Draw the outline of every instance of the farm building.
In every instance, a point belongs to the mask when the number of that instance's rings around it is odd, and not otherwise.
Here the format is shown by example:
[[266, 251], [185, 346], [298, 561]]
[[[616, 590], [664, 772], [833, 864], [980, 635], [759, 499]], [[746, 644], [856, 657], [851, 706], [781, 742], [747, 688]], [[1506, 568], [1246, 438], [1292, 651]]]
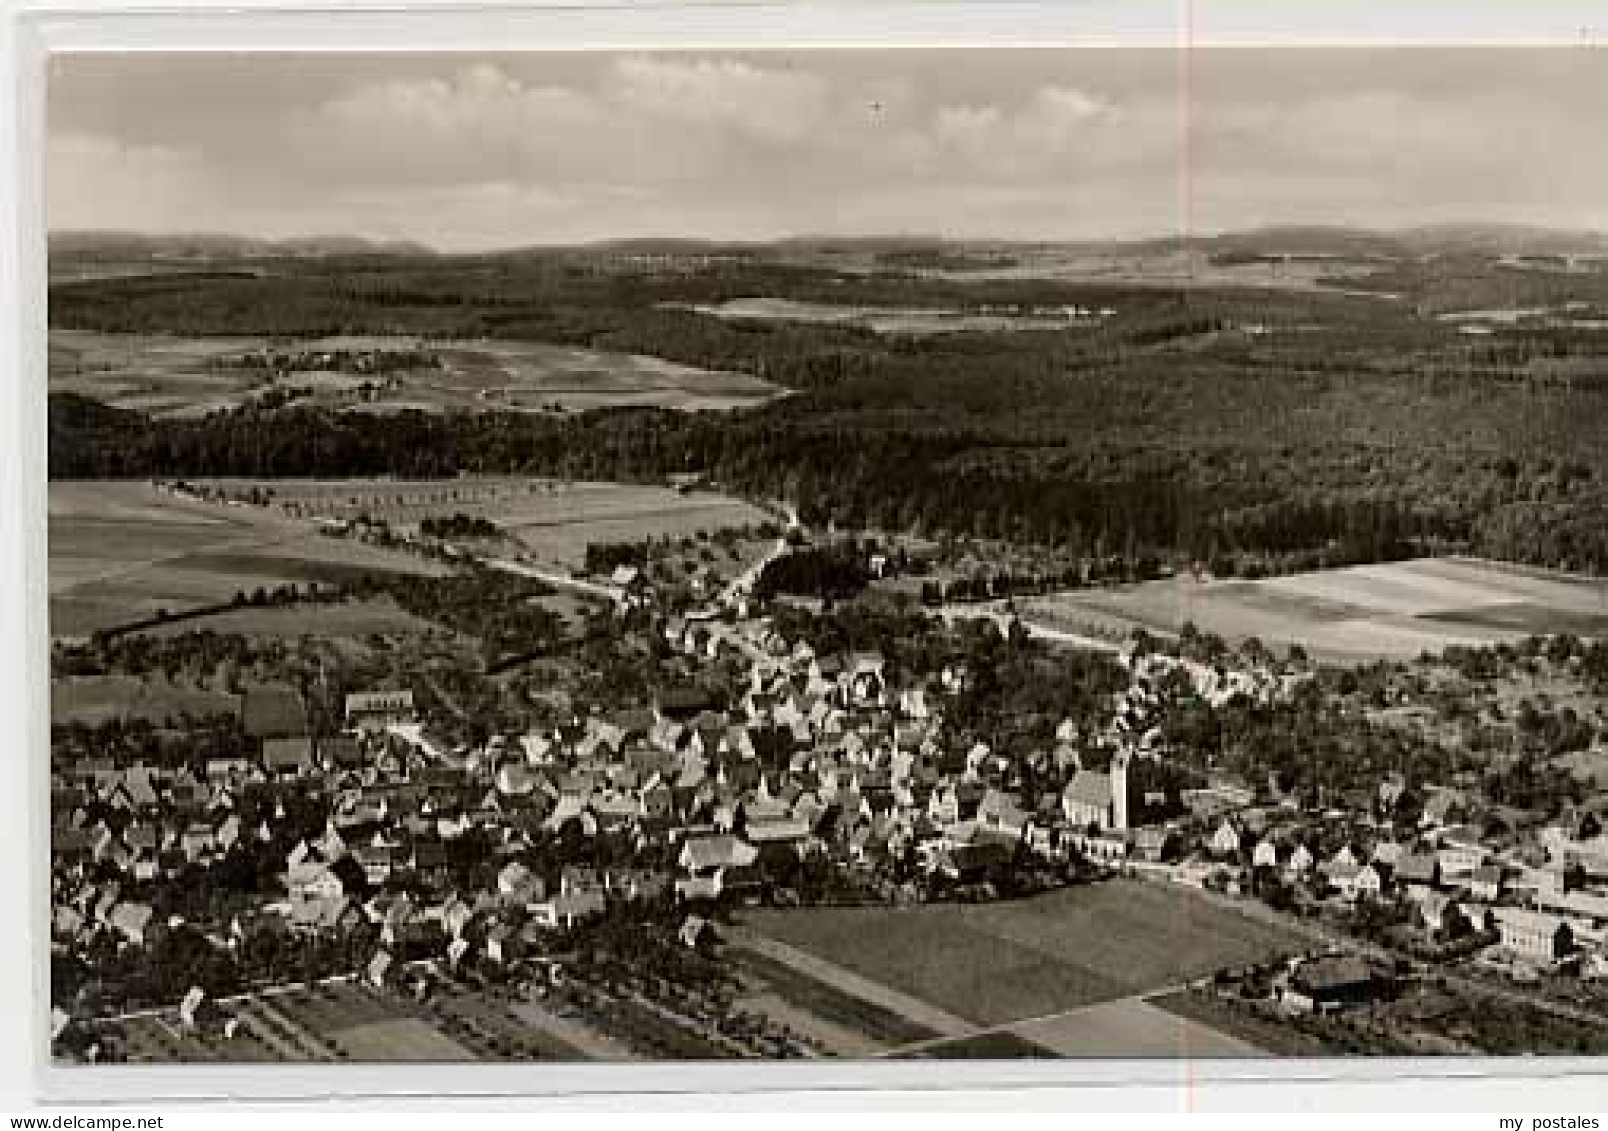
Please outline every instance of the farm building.
[[391, 724], [405, 722], [411, 719], [415, 713], [411, 689], [393, 689], [379, 691], [350, 693], [345, 698], [345, 717], [348, 725], [364, 729], [379, 729]]
[[1381, 987], [1379, 978], [1364, 960], [1350, 956], [1330, 956], [1302, 962], [1292, 973], [1283, 995], [1284, 1002], [1291, 1008], [1305, 1012], [1324, 1012], [1365, 1003], [1373, 998]]
[[324, 739], [319, 742], [319, 754], [325, 766], [331, 769], [357, 769], [362, 767], [365, 761], [364, 754], [360, 744], [354, 736], [343, 734]]
[[1567, 921], [1559, 916], [1517, 908], [1495, 908], [1493, 912], [1502, 945], [1519, 958], [1542, 963], [1550, 963], [1568, 954], [1574, 947], [1573, 933]]
[[313, 750], [311, 740], [305, 736], [268, 738], [264, 741], [262, 759], [265, 771], [271, 775], [285, 777], [301, 776], [313, 768]]

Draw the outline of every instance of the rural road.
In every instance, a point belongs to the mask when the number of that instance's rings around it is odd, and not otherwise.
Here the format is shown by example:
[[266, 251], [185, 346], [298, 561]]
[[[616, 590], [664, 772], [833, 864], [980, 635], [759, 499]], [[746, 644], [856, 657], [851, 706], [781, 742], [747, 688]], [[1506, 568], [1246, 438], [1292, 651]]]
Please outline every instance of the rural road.
[[540, 580], [556, 587], [573, 589], [617, 603], [624, 599], [624, 592], [616, 587], [581, 579], [566, 571], [555, 569], [544, 569], [505, 559], [485, 558], [481, 562], [488, 567], [516, 575]]
[[994, 621], [1002, 632], [1007, 632], [1013, 620], [1020, 622], [1030, 638], [1068, 644], [1081, 648], [1112, 653], [1120, 652], [1120, 646], [1112, 641], [1065, 631], [1024, 619], [1006, 609], [1002, 602], [956, 603], [939, 606], [931, 611], [948, 622], [970, 619], [986, 619]]

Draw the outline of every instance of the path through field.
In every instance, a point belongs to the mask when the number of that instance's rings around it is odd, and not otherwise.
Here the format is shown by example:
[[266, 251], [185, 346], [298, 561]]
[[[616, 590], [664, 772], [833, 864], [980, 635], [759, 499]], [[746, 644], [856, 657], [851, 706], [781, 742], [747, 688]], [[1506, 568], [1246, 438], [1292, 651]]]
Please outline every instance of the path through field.
[[969, 1021], [784, 943], [734, 924], [722, 930], [730, 942], [788, 966], [862, 1000], [891, 1011], [941, 1035], [940, 1040], [951, 1039], [971, 1034], [977, 1027]]

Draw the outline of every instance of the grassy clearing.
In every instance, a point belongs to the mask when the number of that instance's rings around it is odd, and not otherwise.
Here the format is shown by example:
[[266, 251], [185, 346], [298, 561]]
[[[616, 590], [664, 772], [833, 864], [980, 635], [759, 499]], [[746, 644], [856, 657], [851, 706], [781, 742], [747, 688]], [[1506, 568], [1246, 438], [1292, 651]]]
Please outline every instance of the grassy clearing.
[[489, 520], [508, 533], [520, 549], [546, 562], [574, 569], [582, 565], [588, 543], [637, 542], [647, 538], [676, 538], [765, 523], [771, 517], [744, 501], [709, 492], [686, 492], [654, 485], [576, 482], [506, 477], [426, 481], [376, 480], [287, 481], [218, 480], [215, 484], [237, 494], [264, 487], [274, 493], [269, 511], [350, 521], [361, 516], [384, 520], [396, 530], [416, 531], [423, 519], [461, 514]]
[[1008, 1031], [993, 1031], [949, 1041], [923, 1049], [918, 1055], [921, 1059], [992, 1060], [1052, 1059], [1059, 1055], [1047, 1048]]
[[472, 1053], [435, 1028], [417, 1018], [403, 1016], [342, 1029], [334, 1036], [350, 1061], [362, 1062], [464, 1062], [476, 1059]]
[[378, 391], [361, 396], [358, 389], [369, 378], [358, 374], [320, 371], [290, 372], [275, 384], [309, 390], [302, 402], [370, 412], [416, 408], [428, 411], [577, 411], [606, 406], [647, 405], [687, 410], [726, 409], [762, 403], [780, 391], [768, 382], [741, 374], [707, 370], [648, 357], [536, 343], [500, 342], [426, 342], [411, 336], [377, 336], [276, 340], [259, 337], [180, 338], [162, 335], [110, 334], [57, 328], [50, 333], [49, 381], [51, 392], [75, 392], [110, 405], [166, 417], [189, 417], [246, 403], [272, 388], [261, 369], [224, 366], [223, 361], [270, 347], [286, 352], [326, 350], [431, 350], [440, 360], [440, 367], [412, 369], [385, 375], [394, 379]]
[[881, 1006], [865, 1001], [810, 975], [751, 951], [742, 951], [738, 959], [742, 968], [753, 974], [785, 1001], [832, 1024], [862, 1035], [875, 1044], [895, 1046], [933, 1039], [940, 1034]]
[[755, 929], [847, 969], [977, 1023], [992, 1026], [1164, 988], [1224, 967], [1264, 959], [1297, 948], [1298, 941], [1284, 932], [1210, 903], [1187, 890], [1129, 881], [1116, 881], [1014, 902], [898, 909], [812, 909], [806, 912], [761, 912], [751, 918]]
[[1092, 1058], [1140, 1058], [1199, 1059], [1261, 1056], [1266, 1054], [1259, 1047], [1211, 1024], [1164, 1010], [1144, 1000], [1129, 998], [1096, 1005], [1088, 1009], [1026, 1023], [1016, 1029], [1015, 1034], [1065, 1057]]
[[144, 718], [159, 726], [186, 713], [196, 718], [219, 714], [239, 714], [240, 705], [237, 697], [200, 688], [175, 684], [162, 679], [110, 675], [53, 679], [51, 689], [51, 721], [55, 725], [78, 721], [94, 725], [112, 718]]
[[1248, 1006], [1239, 1006], [1200, 992], [1182, 990], [1149, 999], [1152, 1006], [1199, 1023], [1277, 1056], [1319, 1057], [1329, 1054], [1321, 1040], [1294, 1027], [1257, 1014]]
[[238, 609], [143, 630], [144, 635], [163, 637], [195, 631], [207, 631], [251, 637], [284, 639], [311, 636], [327, 639], [338, 638], [361, 641], [373, 635], [424, 634], [437, 627], [408, 613], [387, 598], [330, 605], [299, 605], [280, 607]]
[[1030, 330], [1067, 330], [1089, 325], [1099, 320], [1096, 314], [1077, 316], [1055, 312], [1007, 315], [971, 313], [955, 308], [909, 308], [830, 304], [787, 299], [761, 297], [736, 299], [716, 305], [694, 306], [698, 311], [724, 319], [745, 322], [804, 322], [858, 326], [878, 334], [900, 337], [924, 337], [936, 334], [967, 332], [1000, 332]]
[[214, 364], [216, 359], [261, 347], [267, 341], [253, 338], [175, 338], [162, 335], [127, 335], [51, 329], [49, 345], [49, 387], [52, 392], [74, 392], [116, 407], [166, 416], [200, 415], [212, 410], [237, 406], [252, 397], [261, 380], [254, 371], [221, 369]]
[[1300, 644], [1317, 657], [1342, 662], [1363, 662], [1379, 658], [1406, 659], [1453, 645], [1483, 646], [1538, 633], [1569, 631], [1585, 636], [1608, 632], [1608, 582], [1466, 558], [1425, 559], [1307, 573], [1259, 581], [1194, 581], [1186, 577], [1112, 589], [1062, 594], [1028, 603], [1028, 616], [1043, 615], [1048, 623], [1077, 622], [1176, 633], [1186, 622], [1235, 642], [1254, 636], [1272, 645]]
[[313, 523], [266, 507], [233, 507], [192, 502], [140, 482], [68, 482], [49, 485], [50, 612], [53, 635], [80, 636], [149, 619], [161, 611], [174, 613], [228, 602], [239, 592], [288, 583], [340, 583], [365, 573], [394, 572], [435, 575], [445, 568], [418, 556], [322, 535]]

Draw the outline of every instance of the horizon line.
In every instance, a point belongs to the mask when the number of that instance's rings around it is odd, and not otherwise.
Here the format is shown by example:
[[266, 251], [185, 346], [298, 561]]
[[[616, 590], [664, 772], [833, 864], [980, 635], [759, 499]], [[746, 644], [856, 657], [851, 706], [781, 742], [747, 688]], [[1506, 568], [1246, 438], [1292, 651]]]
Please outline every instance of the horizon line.
[[615, 244], [671, 242], [754, 248], [776, 247], [784, 244], [876, 241], [945, 244], [985, 244], [1020, 247], [1090, 244], [1135, 244], [1174, 241], [1184, 244], [1194, 240], [1307, 231], [1364, 236], [1394, 237], [1460, 229], [1487, 229], [1499, 233], [1584, 237], [1608, 240], [1608, 227], [1480, 219], [1454, 219], [1413, 224], [1375, 226], [1344, 221], [1281, 221], [1201, 230], [1163, 229], [1141, 234], [1014, 236], [880, 230], [848, 232], [796, 232], [766, 236], [724, 236], [707, 234], [656, 232], [552, 241], [513, 242], [474, 248], [442, 248], [424, 239], [402, 235], [374, 235], [351, 232], [315, 232], [275, 236], [232, 230], [196, 230], [74, 227], [45, 229], [47, 241], [59, 238], [127, 238], [153, 241], [226, 240], [274, 245], [316, 244], [320, 242], [353, 241], [376, 246], [409, 245], [429, 254], [444, 257], [505, 254], [531, 251], [603, 249]]

